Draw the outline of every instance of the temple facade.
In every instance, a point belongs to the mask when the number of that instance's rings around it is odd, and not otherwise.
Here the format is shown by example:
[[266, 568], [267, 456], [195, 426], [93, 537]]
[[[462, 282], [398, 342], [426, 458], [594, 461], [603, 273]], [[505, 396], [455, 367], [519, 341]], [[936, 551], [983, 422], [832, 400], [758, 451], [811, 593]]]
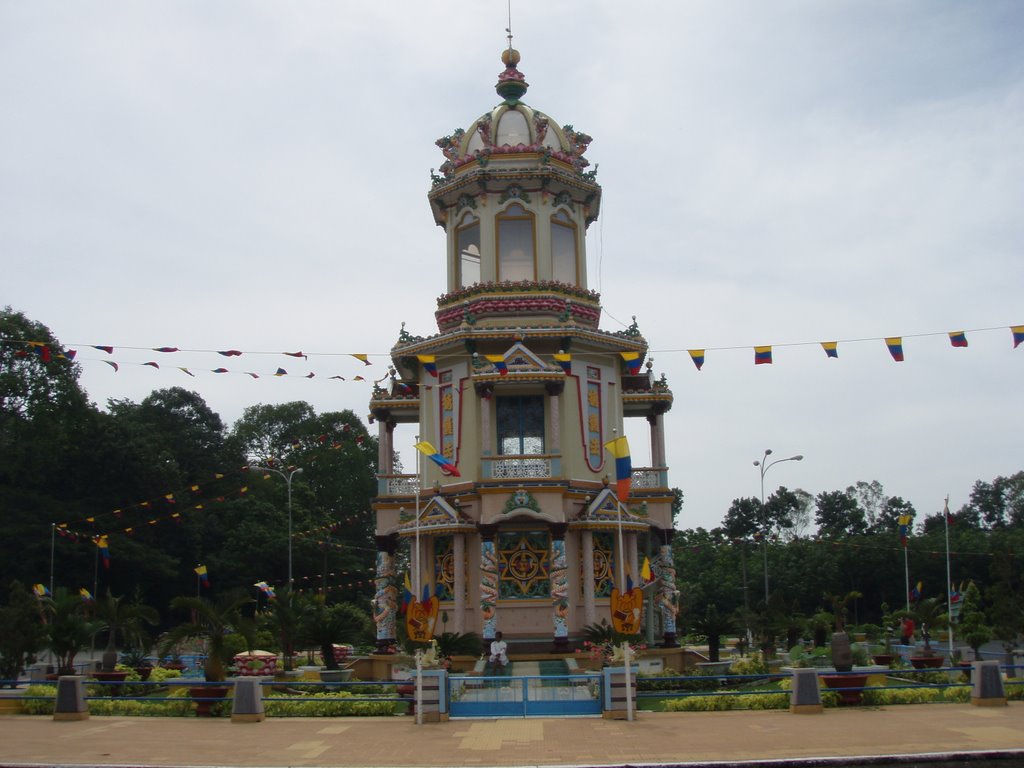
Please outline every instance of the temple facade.
[[[432, 632], [475, 632], [487, 642], [500, 629], [511, 650], [567, 651], [579, 644], [585, 627], [608, 619], [611, 590], [640, 584], [645, 559], [651, 563], [644, 622], [648, 639], [675, 648], [676, 591], [671, 549], [673, 501], [665, 459], [664, 415], [673, 403], [665, 378], [656, 380], [637, 322], [625, 331], [602, 331], [600, 296], [588, 288], [585, 232], [600, 213], [601, 189], [584, 155], [592, 138], [523, 103], [528, 84], [518, 67], [520, 54], [509, 46], [496, 87], [502, 102], [467, 126], [437, 141], [444, 158], [427, 194], [435, 222], [446, 232], [446, 248], [436, 265], [446, 270], [447, 292], [437, 300], [436, 331], [420, 337], [404, 329], [392, 350], [391, 379], [374, 389], [369, 411], [379, 430], [379, 484], [374, 506], [378, 551], [374, 611], [379, 651], [390, 652], [403, 637], [398, 607], [404, 591], [438, 598], [441, 611]], [[605, 445], [623, 435], [626, 418], [644, 418], [649, 426], [651, 467], [631, 469], [629, 494], [616, 476], [616, 461]], [[417, 455], [417, 472], [395, 470], [395, 429], [410, 430], [435, 456]]]

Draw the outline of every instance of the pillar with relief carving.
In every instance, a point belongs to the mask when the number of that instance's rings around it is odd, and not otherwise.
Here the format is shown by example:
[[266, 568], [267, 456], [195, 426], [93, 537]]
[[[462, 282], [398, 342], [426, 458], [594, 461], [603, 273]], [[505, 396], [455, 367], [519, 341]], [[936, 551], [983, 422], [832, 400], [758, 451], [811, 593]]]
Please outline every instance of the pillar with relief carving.
[[670, 648], [679, 647], [676, 629], [676, 619], [678, 611], [678, 605], [676, 583], [676, 573], [671, 542], [674, 533], [673, 529], [662, 531], [663, 541], [659, 554], [657, 571], [659, 582], [657, 601], [661, 614], [664, 631], [663, 638], [663, 647]]
[[376, 645], [378, 653], [393, 653], [397, 640], [396, 622], [397, 610], [397, 591], [394, 562], [394, 554], [397, 537], [393, 535], [376, 537], [377, 554], [376, 559], [375, 595], [373, 601], [373, 616], [376, 628]]
[[482, 636], [485, 643], [490, 643], [494, 638], [497, 627], [497, 606], [499, 594], [499, 574], [495, 539], [497, 532], [497, 526], [480, 524], [478, 528], [481, 540], [480, 587], [481, 613], [483, 621]]
[[453, 599], [453, 606], [455, 615], [454, 628], [456, 633], [462, 634], [466, 632], [465, 625], [466, 581], [465, 576], [466, 571], [465, 564], [465, 534], [456, 532], [453, 536], [453, 562], [454, 566], [453, 583], [454, 594]]
[[589, 626], [597, 622], [596, 613], [595, 590], [596, 592], [594, 565], [594, 553], [593, 532], [589, 529], [585, 529], [580, 532], [580, 545], [582, 556], [584, 611], [584, 625]]
[[565, 535], [569, 525], [563, 523], [550, 525], [551, 542], [549, 582], [553, 613], [554, 635], [554, 653], [568, 652], [568, 628], [567, 621], [569, 613], [568, 588], [568, 574], [565, 544]]

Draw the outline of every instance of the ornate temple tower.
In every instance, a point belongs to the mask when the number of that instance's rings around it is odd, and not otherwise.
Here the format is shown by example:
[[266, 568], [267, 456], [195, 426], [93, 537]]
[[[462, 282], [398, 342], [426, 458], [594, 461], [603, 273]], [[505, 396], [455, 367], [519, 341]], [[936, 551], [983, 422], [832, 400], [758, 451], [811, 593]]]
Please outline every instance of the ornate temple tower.
[[[586, 283], [585, 230], [599, 215], [601, 192], [584, 154], [592, 138], [522, 103], [528, 84], [518, 68], [520, 54], [511, 47], [504, 52], [496, 90], [503, 101], [467, 127], [437, 141], [445, 159], [428, 195], [435, 221], [446, 233], [447, 292], [437, 300], [437, 334], [415, 337], [404, 329], [392, 350], [393, 374], [387, 387], [375, 387], [369, 409], [380, 430], [379, 489], [375, 501], [378, 554], [374, 613], [380, 650], [395, 645], [397, 604], [408, 567], [415, 590], [438, 596], [445, 621], [434, 631], [475, 632], [488, 641], [500, 628], [511, 651], [569, 650], [587, 625], [609, 618], [609, 594], [628, 578], [638, 584], [644, 557], [649, 557], [657, 586], [649, 591], [647, 626], [666, 646], [675, 647], [675, 590], [671, 551], [672, 522], [662, 417], [672, 405], [672, 392], [643, 365], [648, 343], [634, 326], [618, 333], [599, 330], [600, 298]], [[632, 493], [620, 501], [616, 489], [615, 461], [604, 445], [623, 433], [623, 419], [642, 417], [649, 423], [653, 467], [632, 469]], [[395, 474], [394, 433], [399, 424], [430, 444], [457, 475], [422, 457], [418, 474]]]

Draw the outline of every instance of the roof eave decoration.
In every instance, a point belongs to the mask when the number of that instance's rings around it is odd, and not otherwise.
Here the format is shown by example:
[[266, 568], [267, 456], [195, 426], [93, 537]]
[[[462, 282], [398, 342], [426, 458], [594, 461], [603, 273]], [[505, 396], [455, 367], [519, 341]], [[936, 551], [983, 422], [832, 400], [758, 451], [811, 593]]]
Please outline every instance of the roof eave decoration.
[[602, 490], [573, 523], [573, 527], [605, 528], [616, 527], [621, 523], [622, 529], [637, 530], [649, 528], [651, 524], [649, 520], [646, 501], [642, 501], [639, 505], [630, 507], [625, 503], [620, 504], [618, 499], [611, 487], [607, 487]]
[[476, 525], [471, 521], [458, 509], [441, 496], [436, 496], [427, 501], [419, 514], [419, 523], [417, 527], [415, 511], [406, 511], [400, 518], [399, 524], [394, 531], [401, 537], [415, 536], [417, 531], [433, 533], [476, 530]]

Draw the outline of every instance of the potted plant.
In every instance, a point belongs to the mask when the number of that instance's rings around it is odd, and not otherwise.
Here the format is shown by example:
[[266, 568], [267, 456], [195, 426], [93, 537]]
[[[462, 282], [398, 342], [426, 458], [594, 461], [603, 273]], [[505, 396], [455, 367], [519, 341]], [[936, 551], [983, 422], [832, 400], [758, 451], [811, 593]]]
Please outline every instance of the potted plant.
[[[229, 599], [214, 602], [201, 597], [178, 596], [171, 601], [171, 609], [189, 611], [193, 620], [175, 627], [165, 634], [161, 648], [161, 656], [166, 655], [176, 643], [191, 639], [199, 639], [205, 642], [206, 659], [204, 663], [205, 680], [209, 683], [223, 683], [226, 678], [227, 663], [225, 640], [229, 634], [238, 633], [246, 640], [248, 649], [252, 651], [252, 644], [255, 628], [253, 621], [242, 614], [242, 608], [253, 601], [247, 598]], [[227, 696], [228, 686], [196, 686], [190, 689], [190, 695], [196, 700], [198, 716], [209, 716], [211, 702], [203, 699], [221, 700]]]
[[911, 611], [902, 613], [913, 618], [921, 629], [921, 634], [924, 641], [924, 648], [920, 656], [911, 656], [910, 661], [912, 666], [917, 669], [938, 668], [942, 666], [944, 660], [942, 656], [935, 653], [930, 642], [931, 636], [928, 628], [939, 629], [948, 627], [948, 616], [944, 611], [945, 603], [934, 597], [919, 600]]
[[842, 704], [851, 705], [859, 704], [862, 698], [862, 689], [867, 681], [867, 675], [852, 675], [854, 656], [849, 636], [846, 630], [846, 618], [850, 602], [861, 597], [861, 592], [851, 591], [842, 597], [829, 593], [825, 593], [825, 598], [831, 603], [835, 626], [831, 641], [831, 648], [833, 665], [837, 675], [822, 675], [822, 679], [829, 688], [837, 689]]
[[892, 649], [892, 642], [896, 627], [899, 621], [898, 617], [890, 611], [887, 603], [882, 603], [881, 607], [882, 617], [882, 623], [878, 636], [881, 640], [881, 651], [873, 654], [872, 659], [876, 665], [891, 666], [897, 658]]
[[343, 682], [352, 675], [350, 670], [341, 668], [339, 661], [340, 654], [336, 652], [336, 645], [355, 644], [365, 642], [373, 636], [374, 625], [370, 616], [356, 605], [349, 603], [338, 603], [329, 606], [322, 596], [317, 596], [303, 613], [299, 636], [302, 643], [319, 648], [325, 669], [320, 671], [320, 679], [325, 682]]
[[120, 664], [126, 667], [132, 668], [139, 676], [142, 681], [148, 680], [153, 668], [152, 663], [148, 660], [146, 649], [129, 646], [122, 652], [120, 659]]

